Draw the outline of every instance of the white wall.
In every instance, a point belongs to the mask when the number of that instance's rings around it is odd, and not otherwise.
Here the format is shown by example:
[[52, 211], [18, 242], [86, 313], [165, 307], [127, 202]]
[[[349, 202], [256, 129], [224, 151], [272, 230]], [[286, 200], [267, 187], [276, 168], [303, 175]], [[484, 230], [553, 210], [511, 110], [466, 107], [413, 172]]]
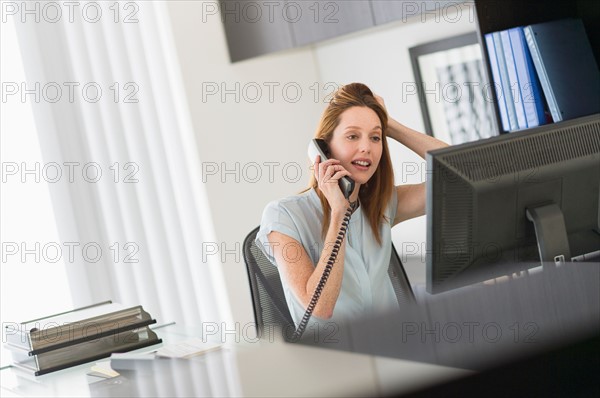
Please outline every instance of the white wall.
[[[211, 254], [215, 246], [212, 242], [205, 242], [207, 255], [224, 255], [223, 268], [234, 320], [243, 323], [252, 321], [252, 309], [241, 245], [246, 234], [259, 223], [262, 210], [268, 201], [298, 192], [306, 186], [309, 174], [305, 151], [308, 140], [313, 134], [324, 106], [326, 94], [331, 92], [330, 82], [345, 84], [354, 81], [364, 82], [385, 98], [389, 112], [401, 122], [418, 130], [423, 129], [419, 105], [415, 95], [402, 102], [401, 94], [402, 82], [414, 82], [407, 48], [419, 44], [475, 30], [474, 19], [465, 11], [463, 16], [449, 15], [430, 16], [426, 23], [417, 19], [377, 27], [316, 45], [280, 52], [234, 64], [230, 64], [223, 27], [218, 16], [203, 16], [201, 2], [169, 1], [169, 12], [201, 159], [205, 168], [204, 178], [213, 217], [219, 253]], [[401, 251], [403, 242], [415, 242], [419, 245], [425, 242], [425, 221], [423, 217], [394, 228], [395, 246]], [[392, 143], [392, 156], [396, 160], [396, 183], [403, 182], [401, 162], [411, 162], [425, 170], [418, 157], [396, 143]], [[272, 179], [264, 162], [274, 162]], [[405, 182], [422, 182], [420, 176], [407, 177]], [[295, 183], [297, 164], [302, 166], [301, 177]], [[296, 103], [293, 87], [303, 90]], [[287, 83], [290, 87], [287, 98], [281, 90]], [[222, 85], [232, 92], [222, 98]], [[277, 84], [270, 99], [268, 85]], [[256, 87], [262, 87], [262, 97], [256, 97]], [[217, 95], [211, 95], [206, 89], [218, 89]], [[233, 172], [223, 174], [223, 166]], [[287, 173], [282, 172], [287, 164]]]

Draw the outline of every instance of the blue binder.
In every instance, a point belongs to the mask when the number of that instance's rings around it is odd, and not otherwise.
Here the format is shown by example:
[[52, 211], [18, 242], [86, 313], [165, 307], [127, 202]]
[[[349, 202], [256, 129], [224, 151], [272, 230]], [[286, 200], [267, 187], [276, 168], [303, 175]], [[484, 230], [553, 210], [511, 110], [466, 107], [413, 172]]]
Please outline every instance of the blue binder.
[[490, 64], [492, 71], [493, 85], [495, 89], [501, 120], [503, 131], [510, 131], [510, 124], [509, 124], [507, 107], [505, 101], [505, 96], [502, 95], [502, 86], [496, 52], [492, 34], [486, 34], [485, 37], [486, 43]]
[[498, 60], [498, 64], [502, 89], [500, 93], [505, 100], [510, 128], [508, 131], [517, 130], [518, 126], [514, 102], [510, 85], [508, 74], [500, 32], [494, 32], [492, 35], [496, 53]]
[[525, 35], [530, 52], [553, 118], [555, 122], [571, 119], [600, 112], [600, 74], [582, 22], [578, 19], [566, 19], [531, 25], [524, 28]]
[[510, 39], [509, 32], [507, 30], [499, 32], [502, 43], [507, 72], [509, 88], [513, 96], [514, 107], [516, 115], [517, 125], [517, 129], [523, 129], [527, 128], [527, 124], [525, 114], [518, 77]]
[[526, 127], [530, 128], [545, 124], [544, 105], [542, 93], [529, 50], [522, 27], [516, 27], [508, 30], [518, 81], [518, 86], [521, 94], [522, 106], [525, 115]]

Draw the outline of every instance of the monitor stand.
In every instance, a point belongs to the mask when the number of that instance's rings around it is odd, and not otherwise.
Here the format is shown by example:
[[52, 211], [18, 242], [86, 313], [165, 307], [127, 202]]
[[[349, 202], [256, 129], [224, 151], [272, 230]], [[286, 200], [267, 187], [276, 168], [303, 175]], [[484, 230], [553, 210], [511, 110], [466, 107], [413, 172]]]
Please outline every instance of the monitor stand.
[[570, 248], [565, 225], [563, 214], [559, 206], [554, 203], [537, 207], [527, 208], [526, 213], [527, 219], [533, 222], [535, 230], [541, 263], [553, 263], [557, 265], [571, 260]]

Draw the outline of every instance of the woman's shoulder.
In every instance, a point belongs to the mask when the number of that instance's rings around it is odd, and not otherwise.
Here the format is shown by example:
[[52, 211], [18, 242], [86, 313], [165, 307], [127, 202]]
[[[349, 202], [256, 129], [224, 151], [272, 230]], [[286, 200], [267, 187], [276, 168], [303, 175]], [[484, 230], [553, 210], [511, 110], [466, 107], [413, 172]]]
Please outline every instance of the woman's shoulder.
[[317, 206], [320, 207], [320, 202], [318, 196], [313, 188], [301, 193], [274, 200], [268, 203], [265, 209], [293, 212], [310, 210], [314, 210]]
[[307, 238], [307, 234], [311, 234], [314, 228], [319, 228], [318, 224], [314, 222], [322, 212], [319, 198], [314, 189], [313, 189], [294, 195], [271, 201], [266, 206], [263, 212], [261, 222], [261, 228], [256, 238], [263, 243], [267, 241], [267, 235], [273, 231], [277, 231], [287, 235], [300, 242]]

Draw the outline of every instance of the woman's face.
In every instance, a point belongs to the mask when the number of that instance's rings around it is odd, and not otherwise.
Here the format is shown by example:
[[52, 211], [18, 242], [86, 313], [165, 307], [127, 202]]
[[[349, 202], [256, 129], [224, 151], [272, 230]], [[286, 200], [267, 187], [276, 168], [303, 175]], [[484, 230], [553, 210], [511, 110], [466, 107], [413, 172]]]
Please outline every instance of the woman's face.
[[352, 179], [359, 184], [365, 184], [374, 174], [379, 164], [382, 155], [383, 147], [382, 139], [383, 135], [381, 123], [376, 113], [370, 108], [357, 106], [348, 109], [341, 114], [339, 123], [334, 131], [330, 143], [331, 157], [340, 161], [343, 167], [351, 173]]

